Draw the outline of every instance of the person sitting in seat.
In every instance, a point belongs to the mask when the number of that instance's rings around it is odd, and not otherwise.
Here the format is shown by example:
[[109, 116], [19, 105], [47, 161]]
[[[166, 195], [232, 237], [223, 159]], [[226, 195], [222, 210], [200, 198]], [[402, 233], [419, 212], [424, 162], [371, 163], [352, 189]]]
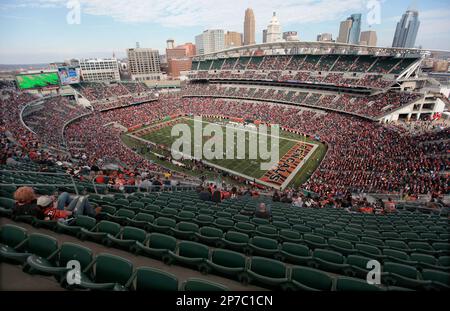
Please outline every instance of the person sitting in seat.
[[39, 218], [45, 220], [57, 220], [66, 219], [70, 216], [72, 215], [72, 211], [60, 210], [55, 207], [54, 208], [55, 203], [53, 198], [49, 196], [42, 196], [37, 199], [37, 205], [39, 209], [40, 209], [42, 213]]
[[199, 196], [200, 200], [205, 201], [211, 201], [211, 193], [207, 190], [209, 189], [203, 188], [202, 187], [201, 193], [200, 191]]
[[32, 187], [21, 187], [16, 190], [14, 194], [14, 198], [16, 202], [15, 206], [13, 209], [13, 216], [27, 216], [42, 217], [42, 211], [38, 208], [37, 203], [37, 197]]
[[393, 202], [392, 198], [388, 198], [388, 200], [384, 205], [385, 213], [394, 213], [396, 211], [396, 207], [395, 202]]
[[93, 208], [89, 202], [87, 197], [85, 196], [70, 195], [68, 192], [64, 192], [59, 195], [57, 202], [57, 210], [64, 210], [71, 211], [75, 215], [83, 215], [92, 217], [96, 217], [101, 211], [101, 207]]
[[255, 217], [260, 218], [269, 219], [271, 216], [271, 214], [269, 210], [266, 206], [266, 204], [262, 202], [256, 210], [255, 213]]

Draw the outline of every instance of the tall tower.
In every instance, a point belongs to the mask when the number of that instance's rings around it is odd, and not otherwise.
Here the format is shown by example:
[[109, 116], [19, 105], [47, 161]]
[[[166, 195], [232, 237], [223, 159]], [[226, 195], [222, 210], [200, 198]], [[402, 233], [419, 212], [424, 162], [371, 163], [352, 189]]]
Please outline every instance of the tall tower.
[[282, 35], [280, 22], [279, 22], [275, 11], [271, 20], [267, 28], [267, 43], [279, 42], [282, 41]]
[[350, 29], [348, 41], [348, 43], [353, 44], [359, 44], [360, 39], [361, 25], [361, 14], [352, 14], [349, 19], [350, 20], [352, 21], [352, 25]]
[[255, 18], [253, 10], [249, 8], [245, 11], [244, 30], [244, 45], [253, 45], [256, 43], [255, 40]]
[[403, 15], [401, 19], [397, 25], [396, 30], [393, 41], [392, 47], [409, 48], [414, 48], [417, 35], [420, 24], [418, 11], [416, 10], [409, 9]]

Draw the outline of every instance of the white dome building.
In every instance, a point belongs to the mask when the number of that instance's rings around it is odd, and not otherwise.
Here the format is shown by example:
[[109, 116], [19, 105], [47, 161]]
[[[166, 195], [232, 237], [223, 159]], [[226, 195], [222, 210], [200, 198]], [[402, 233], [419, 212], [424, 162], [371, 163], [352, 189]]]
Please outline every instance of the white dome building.
[[276, 15], [275, 11], [271, 20], [267, 28], [267, 43], [270, 43], [279, 42], [283, 41], [282, 36], [282, 32], [280, 23]]

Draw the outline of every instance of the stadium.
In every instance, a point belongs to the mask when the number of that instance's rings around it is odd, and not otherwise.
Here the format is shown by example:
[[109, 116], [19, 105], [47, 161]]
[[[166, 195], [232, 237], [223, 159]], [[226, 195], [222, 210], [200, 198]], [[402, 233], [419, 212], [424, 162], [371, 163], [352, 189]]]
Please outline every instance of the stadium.
[[[425, 51], [416, 49], [380, 48], [325, 42], [280, 42], [251, 45], [194, 57], [187, 79], [178, 91], [152, 88], [141, 82], [122, 82], [108, 83], [75, 81], [76, 72], [71, 74], [72, 83], [65, 85], [61, 73], [18, 75], [15, 82], [2, 81], [0, 85], [2, 161], [0, 183], [1, 246], [0, 255], [3, 287], [15, 290], [69, 290], [297, 291], [301, 290], [342, 291], [444, 291], [450, 289], [449, 180], [449, 121], [443, 116], [450, 102], [420, 70]], [[268, 147], [279, 140], [279, 156], [274, 165], [264, 170], [260, 164], [268, 159], [261, 156], [252, 157], [250, 143], [266, 139]], [[205, 133], [199, 144], [186, 144], [176, 159], [172, 146], [178, 137], [172, 131], [177, 125], [189, 130], [189, 138], [194, 137], [196, 128]], [[191, 153], [196, 147], [218, 150], [218, 142], [231, 141], [213, 160]], [[238, 157], [238, 138], [229, 136], [227, 128], [240, 126], [246, 147]], [[78, 279], [67, 278], [76, 259], [82, 272]], [[208, 126], [227, 133], [221, 140], [207, 131]], [[46, 209], [28, 212], [25, 207], [36, 201]], [[261, 133], [260, 128], [279, 126], [278, 134]], [[56, 209], [47, 208], [53, 199]], [[375, 281], [369, 282], [369, 275], [375, 275]]]

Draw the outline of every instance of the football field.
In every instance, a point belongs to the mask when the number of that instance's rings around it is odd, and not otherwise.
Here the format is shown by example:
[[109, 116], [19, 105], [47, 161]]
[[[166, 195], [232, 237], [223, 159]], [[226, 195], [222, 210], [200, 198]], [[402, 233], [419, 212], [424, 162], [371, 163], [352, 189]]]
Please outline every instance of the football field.
[[[199, 120], [189, 117], [181, 117], [176, 119], [144, 127], [128, 134], [129, 136], [154, 145], [156, 149], [161, 148], [172, 151], [172, 147], [175, 141], [180, 138], [182, 134], [172, 135], [172, 128], [179, 125], [183, 125], [185, 129], [189, 129], [190, 141], [190, 150], [185, 150], [179, 145], [177, 150], [184, 154], [186, 158], [193, 156], [195, 147], [205, 150], [217, 151], [214, 149], [219, 147], [216, 158], [206, 158], [204, 153], [202, 159], [205, 163], [231, 173], [251, 180], [255, 179], [280, 186], [290, 182], [293, 178], [309, 160], [320, 144], [304, 136], [280, 130], [278, 135], [273, 135], [269, 126], [264, 134], [255, 125], [244, 128], [240, 127], [233, 133], [233, 137], [227, 137], [227, 128], [235, 126], [229, 120], [206, 118]], [[270, 156], [272, 143], [278, 140], [279, 154], [275, 160], [277, 164], [270, 169], [262, 169], [260, 164], [270, 162], [268, 155], [261, 157], [260, 145], [256, 142], [261, 139], [267, 143], [262, 146]], [[284, 177], [273, 182], [270, 177], [278, 172], [277, 168], [282, 166], [283, 160], [293, 158], [297, 161], [291, 159], [291, 163], [296, 163], [284, 171]], [[205, 128], [212, 124], [220, 128], [223, 135], [213, 132], [208, 135], [204, 135]], [[195, 145], [195, 135], [200, 139], [201, 146]], [[240, 143], [238, 146], [238, 131], [242, 131]], [[238, 148], [241, 148], [240, 152], [238, 157]], [[255, 146], [259, 151], [255, 152]], [[199, 128], [201, 133], [198, 135]], [[223, 149], [219, 148], [223, 145]]]

